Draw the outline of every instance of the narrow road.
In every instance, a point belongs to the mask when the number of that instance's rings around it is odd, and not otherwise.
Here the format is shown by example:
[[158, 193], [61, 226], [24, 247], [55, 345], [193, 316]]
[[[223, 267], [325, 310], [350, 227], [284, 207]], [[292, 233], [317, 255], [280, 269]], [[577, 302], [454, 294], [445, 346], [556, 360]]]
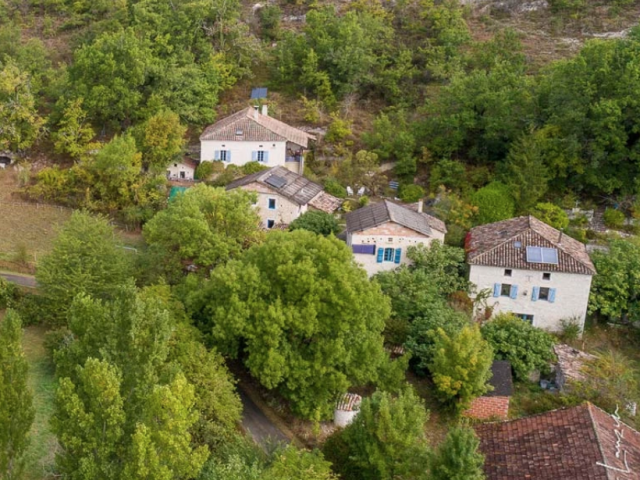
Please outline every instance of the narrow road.
[[278, 428], [260, 409], [241, 388], [237, 388], [243, 405], [243, 414], [242, 425], [255, 442], [263, 446], [273, 442], [278, 442], [291, 443], [286, 435], [278, 429]]
[[32, 276], [17, 274], [4, 273], [0, 273], [0, 277], [2, 277], [7, 280], [11, 282], [24, 287], [33, 288], [37, 287], [36, 279]]

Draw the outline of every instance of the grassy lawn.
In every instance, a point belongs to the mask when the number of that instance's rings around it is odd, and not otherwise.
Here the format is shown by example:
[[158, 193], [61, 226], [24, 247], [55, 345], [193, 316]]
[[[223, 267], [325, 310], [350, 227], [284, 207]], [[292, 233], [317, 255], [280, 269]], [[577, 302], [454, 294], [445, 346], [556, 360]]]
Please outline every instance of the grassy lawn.
[[30, 364], [30, 376], [29, 383], [34, 395], [34, 403], [36, 415], [31, 434], [31, 443], [26, 456], [25, 480], [40, 480], [54, 477], [49, 475], [52, 469], [57, 441], [49, 426], [49, 421], [53, 412], [54, 384], [53, 366], [47, 358], [43, 343], [46, 330], [38, 325], [25, 328], [23, 344], [26, 356]]
[[2, 221], [0, 223], [0, 260], [4, 269], [17, 270], [10, 264], [20, 256], [24, 262], [35, 263], [40, 256], [48, 252], [51, 248], [57, 227], [67, 221], [71, 214], [71, 210], [59, 208], [55, 206], [15, 205], [10, 203], [22, 203], [21, 199], [11, 195], [18, 189], [18, 183], [15, 172], [11, 170], [0, 170], [0, 208]]

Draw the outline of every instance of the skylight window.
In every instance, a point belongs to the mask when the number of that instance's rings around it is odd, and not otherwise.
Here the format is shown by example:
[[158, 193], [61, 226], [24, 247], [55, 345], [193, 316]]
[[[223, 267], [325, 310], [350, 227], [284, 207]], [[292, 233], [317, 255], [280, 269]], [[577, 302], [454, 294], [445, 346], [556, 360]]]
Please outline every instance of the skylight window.
[[532, 246], [528, 246], [526, 249], [527, 258], [527, 262], [531, 263], [554, 264], [558, 264], [558, 253], [557, 249], [553, 248], [536, 247]]

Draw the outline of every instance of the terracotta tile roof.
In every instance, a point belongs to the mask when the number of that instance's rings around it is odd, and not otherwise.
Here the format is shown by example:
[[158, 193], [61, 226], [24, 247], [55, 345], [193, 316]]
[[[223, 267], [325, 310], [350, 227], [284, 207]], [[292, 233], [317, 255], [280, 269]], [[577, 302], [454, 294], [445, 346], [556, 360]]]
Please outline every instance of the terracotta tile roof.
[[557, 410], [521, 419], [504, 422], [482, 424], [475, 427], [480, 440], [480, 449], [485, 456], [485, 473], [488, 480], [518, 480], [525, 479], [548, 480], [640, 480], [640, 433], [589, 403], [575, 407]]
[[[479, 265], [572, 273], [591, 275], [596, 273], [595, 268], [589, 257], [585, 245], [532, 216], [523, 216], [472, 228], [468, 235], [466, 244], [468, 264]], [[531, 263], [526, 260], [526, 246], [553, 248], [558, 249], [558, 264], [540, 263]], [[515, 242], [519, 242], [519, 248]]]
[[327, 193], [322, 191], [315, 197], [309, 202], [309, 206], [322, 211], [326, 213], [332, 213], [338, 209], [342, 204], [342, 200]]
[[[261, 114], [252, 107], [248, 107], [207, 127], [200, 136], [201, 141], [211, 140], [218, 141], [289, 141], [307, 149], [309, 140], [315, 140], [314, 136], [296, 128], [290, 126], [270, 116]], [[242, 135], [236, 134], [242, 131]]]
[[428, 236], [432, 236], [432, 228], [446, 232], [446, 226], [443, 231], [439, 228], [432, 227], [432, 224], [437, 224], [438, 220], [431, 216], [425, 213], [420, 213], [409, 208], [407, 206], [399, 205], [388, 200], [385, 200], [379, 203], [369, 205], [351, 212], [347, 213], [346, 218], [347, 232], [360, 232], [383, 224], [389, 222], [393, 222]]
[[[324, 192], [322, 186], [308, 179], [281, 166], [278, 166], [248, 175], [234, 181], [227, 185], [226, 189], [229, 190], [248, 185], [252, 183], [258, 183], [281, 195], [299, 205], [308, 205], [331, 214], [341, 203], [340, 200]], [[283, 185], [277, 188], [278, 183]], [[333, 205], [335, 208], [331, 209]]]
[[199, 163], [199, 162], [189, 157], [184, 157], [181, 161], [182, 164], [191, 168], [196, 169]]
[[352, 393], [346, 393], [340, 397], [336, 405], [336, 410], [347, 411], [357, 411], [359, 410], [362, 399], [360, 395]]

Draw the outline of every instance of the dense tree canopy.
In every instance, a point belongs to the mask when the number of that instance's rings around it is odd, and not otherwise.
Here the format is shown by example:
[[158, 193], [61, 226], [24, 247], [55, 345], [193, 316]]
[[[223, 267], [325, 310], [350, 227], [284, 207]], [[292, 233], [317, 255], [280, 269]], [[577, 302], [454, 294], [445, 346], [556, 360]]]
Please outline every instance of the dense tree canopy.
[[19, 317], [15, 312], [10, 310], [6, 314], [4, 318], [0, 318], [0, 476], [7, 480], [18, 480], [23, 478], [24, 455], [29, 442], [29, 432], [35, 416], [33, 405], [33, 395], [28, 385], [28, 371], [29, 367], [24, 355], [22, 344], [22, 325]]
[[593, 253], [593, 261], [598, 274], [594, 276], [589, 303], [589, 311], [611, 320], [637, 320], [640, 312], [640, 246], [633, 242], [622, 240], [614, 240], [609, 245], [609, 251], [597, 251]]
[[114, 230], [105, 218], [92, 216], [86, 213], [75, 212], [56, 238], [52, 252], [41, 260], [36, 277], [46, 303], [46, 321], [56, 324], [65, 323], [67, 312], [74, 297], [82, 292], [97, 298], [110, 299], [129, 276], [130, 270], [129, 260], [117, 241]]
[[211, 268], [236, 256], [245, 248], [261, 241], [260, 219], [252, 205], [255, 194], [239, 189], [227, 191], [200, 184], [190, 189], [170, 202], [167, 209], [159, 213], [145, 225], [143, 232], [146, 241], [149, 245], [149, 252], [158, 272], [172, 281], [176, 281], [184, 267], [193, 264], [201, 274], [206, 275]]
[[269, 389], [278, 389], [291, 403], [296, 412], [306, 417], [318, 416], [325, 417], [330, 413], [333, 400], [351, 385], [377, 381], [379, 366], [388, 361], [382, 346], [382, 331], [389, 312], [389, 304], [377, 285], [369, 282], [365, 272], [354, 263], [349, 249], [337, 239], [321, 237], [303, 229], [292, 232], [272, 232], [264, 242], [249, 249], [237, 259], [216, 268], [199, 292], [193, 292], [190, 307], [197, 321], [223, 353], [237, 357], [242, 344], [242, 360], [253, 376]]
[[336, 470], [345, 478], [357, 480], [391, 480], [397, 478], [428, 479], [427, 464], [429, 456], [429, 449], [425, 436], [425, 424], [428, 418], [428, 413], [425, 409], [423, 403], [410, 388], [395, 397], [385, 392], [376, 392], [369, 398], [363, 399], [359, 413], [351, 424], [328, 440], [324, 448], [325, 455], [333, 462]]

